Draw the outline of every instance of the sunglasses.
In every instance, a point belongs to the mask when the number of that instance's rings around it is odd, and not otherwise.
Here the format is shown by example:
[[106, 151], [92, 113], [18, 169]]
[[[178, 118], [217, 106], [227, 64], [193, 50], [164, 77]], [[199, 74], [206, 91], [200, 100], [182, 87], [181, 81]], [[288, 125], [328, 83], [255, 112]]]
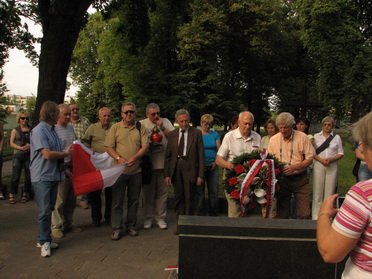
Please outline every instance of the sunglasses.
[[126, 111], [122, 111], [122, 113], [126, 114], [131, 113], [129, 114], [133, 114], [136, 112], [133, 110], [128, 110]]
[[21, 120], [29, 120], [29, 117], [20, 117]]
[[155, 116], [156, 115], [160, 115], [160, 112], [153, 112], [155, 113], [151, 113], [150, 115]]

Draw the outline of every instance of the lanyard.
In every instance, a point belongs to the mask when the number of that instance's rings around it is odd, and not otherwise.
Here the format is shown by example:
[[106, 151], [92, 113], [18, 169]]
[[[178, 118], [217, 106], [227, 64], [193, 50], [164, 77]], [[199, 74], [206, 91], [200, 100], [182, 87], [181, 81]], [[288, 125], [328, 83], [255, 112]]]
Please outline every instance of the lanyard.
[[[292, 138], [290, 153], [290, 157], [288, 165], [291, 165], [291, 162], [293, 154], [294, 140], [294, 131], [292, 131], [291, 139]], [[280, 160], [282, 163], [282, 149], [283, 137], [282, 135], [280, 142]]]

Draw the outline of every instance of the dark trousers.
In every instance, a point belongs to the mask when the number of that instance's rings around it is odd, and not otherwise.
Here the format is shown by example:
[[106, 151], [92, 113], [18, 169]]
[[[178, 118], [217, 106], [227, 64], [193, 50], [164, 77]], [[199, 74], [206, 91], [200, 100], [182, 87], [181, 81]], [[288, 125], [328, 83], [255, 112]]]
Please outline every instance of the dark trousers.
[[177, 220], [180, 215], [194, 215], [194, 209], [196, 188], [196, 184], [191, 182], [189, 177], [189, 173], [186, 162], [185, 160], [179, 159], [176, 166], [175, 173], [173, 179], [174, 195], [174, 199], [175, 213]]
[[12, 177], [9, 189], [9, 193], [14, 195], [18, 194], [18, 188], [21, 175], [22, 171], [23, 168], [24, 170], [25, 177], [23, 192], [29, 194], [31, 189], [30, 170], [29, 171], [30, 158], [29, 154], [14, 154], [12, 160], [12, 168], [13, 174], [12, 172]]
[[[102, 202], [101, 198], [102, 190], [98, 190], [87, 194], [91, 209], [91, 217], [94, 222], [100, 222], [102, 218]], [[108, 187], [104, 189], [105, 199], [105, 206], [104, 217], [106, 222], [110, 222], [111, 217], [112, 197], [112, 187]]]
[[308, 219], [310, 216], [310, 185], [309, 187], [307, 172], [305, 171], [301, 173], [296, 175], [285, 176], [285, 177], [280, 185], [280, 190], [277, 197], [277, 214], [276, 218], [280, 218], [285, 219], [290, 216], [291, 202], [291, 196], [293, 192], [296, 201], [297, 215], [297, 219]]

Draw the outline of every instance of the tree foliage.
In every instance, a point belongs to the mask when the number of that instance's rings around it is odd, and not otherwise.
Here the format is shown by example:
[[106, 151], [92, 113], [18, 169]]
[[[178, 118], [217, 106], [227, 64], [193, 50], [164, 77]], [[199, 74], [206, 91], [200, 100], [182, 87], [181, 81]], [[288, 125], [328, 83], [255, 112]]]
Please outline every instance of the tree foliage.
[[[302, 38], [306, 47], [310, 52], [319, 69], [317, 80], [318, 97], [323, 103], [327, 111], [332, 113], [339, 118], [347, 113], [351, 113], [351, 120], [355, 120], [370, 110], [371, 93], [371, 79], [372, 67], [370, 62], [371, 46], [370, 29], [371, 31], [370, 20], [366, 18], [367, 7], [362, 8], [361, 5], [370, 1], [330, 0], [326, 1], [314, 0], [303, 0], [299, 2], [299, 9], [300, 17], [303, 28]], [[360, 100], [368, 101], [366, 106], [360, 106]], [[358, 78], [360, 74], [363, 78]]]
[[[272, 0], [184, 0], [180, 1], [152, 0], [111, 1], [102, 15], [92, 15], [77, 44], [72, 65], [72, 75], [75, 83], [79, 84], [78, 102], [92, 118], [99, 107], [108, 106], [114, 110], [113, 115], [119, 116], [120, 103], [126, 100], [136, 103], [140, 117], [144, 115], [144, 108], [149, 101], [158, 103], [166, 117], [171, 118], [176, 110], [183, 107], [189, 110], [194, 124], [198, 124], [201, 114], [212, 113], [217, 122], [226, 124], [232, 115], [249, 108], [254, 114], [258, 129], [270, 115], [270, 110], [274, 107], [279, 111], [288, 111], [297, 116], [301, 114], [313, 118], [319, 118], [331, 113], [338, 117], [350, 114], [354, 119], [370, 109], [370, 102], [366, 103], [361, 100], [370, 98], [371, 70], [370, 29], [370, 7], [362, 1], [337, 0], [333, 1], [305, 0], [290, 1]], [[310, 108], [316, 105], [320, 106], [315, 110]]]

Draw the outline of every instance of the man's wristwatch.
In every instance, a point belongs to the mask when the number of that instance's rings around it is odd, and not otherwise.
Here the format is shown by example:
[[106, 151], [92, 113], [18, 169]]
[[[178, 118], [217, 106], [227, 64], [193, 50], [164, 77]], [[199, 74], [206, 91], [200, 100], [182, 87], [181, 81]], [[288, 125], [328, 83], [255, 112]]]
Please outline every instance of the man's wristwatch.
[[122, 156], [117, 156], [116, 159], [117, 162], [121, 157]]

